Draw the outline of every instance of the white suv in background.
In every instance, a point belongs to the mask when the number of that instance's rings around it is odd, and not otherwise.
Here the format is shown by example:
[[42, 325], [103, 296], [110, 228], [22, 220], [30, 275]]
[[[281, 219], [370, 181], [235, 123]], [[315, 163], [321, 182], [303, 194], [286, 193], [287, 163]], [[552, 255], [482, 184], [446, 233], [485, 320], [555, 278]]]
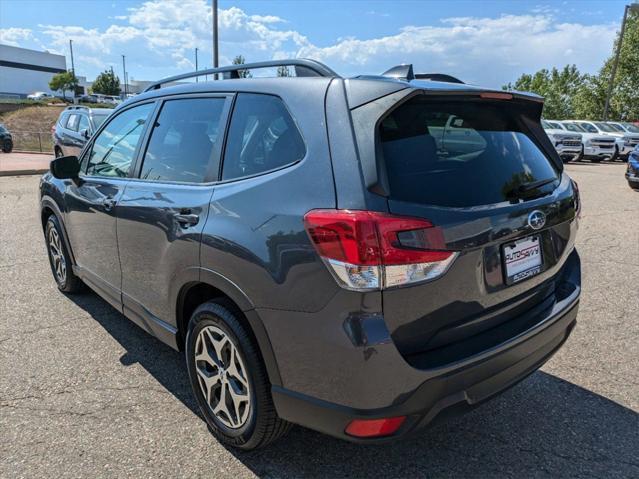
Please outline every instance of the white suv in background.
[[597, 133], [604, 135], [615, 137], [615, 152], [611, 160], [616, 160], [617, 158], [626, 159], [633, 148], [631, 145], [632, 135], [624, 132], [620, 132], [605, 122], [600, 122], [577, 120], [575, 122], [590, 132]]
[[632, 123], [626, 122], [607, 122], [607, 124], [621, 133], [626, 133], [631, 136], [630, 141], [630, 146], [633, 150], [639, 143], [639, 126]]
[[581, 133], [567, 131], [555, 124], [546, 120], [542, 120], [541, 122], [544, 129], [561, 159], [565, 162], [571, 161], [579, 157], [582, 152], [582, 137]]
[[570, 121], [550, 121], [551, 125], [556, 125], [567, 131], [578, 133], [582, 135], [583, 150], [582, 155], [579, 159], [588, 159], [594, 162], [599, 162], [603, 160], [612, 158], [615, 153], [615, 148], [616, 138], [612, 136], [600, 134], [597, 132], [592, 132], [576, 122]]

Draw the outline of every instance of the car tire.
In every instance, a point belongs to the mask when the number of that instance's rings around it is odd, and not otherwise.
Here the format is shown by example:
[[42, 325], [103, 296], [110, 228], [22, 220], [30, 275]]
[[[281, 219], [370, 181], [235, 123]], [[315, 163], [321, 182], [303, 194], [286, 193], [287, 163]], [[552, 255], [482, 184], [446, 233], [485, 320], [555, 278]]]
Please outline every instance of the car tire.
[[615, 150], [613, 154], [608, 160], [611, 162], [612, 162], [616, 161], [619, 157], [619, 150], [617, 146], [615, 144]]
[[593, 163], [600, 163], [602, 161], [602, 157], [592, 157], [590, 161]]
[[58, 147], [57, 146], [54, 148], [54, 152], [55, 158], [59, 158], [63, 156], [62, 150]]
[[2, 146], [2, 151], [5, 153], [11, 153], [13, 149], [13, 143], [11, 139], [7, 139], [3, 141]]
[[288, 432], [291, 424], [279, 418], [275, 410], [270, 390], [270, 385], [264, 363], [254, 340], [240, 320], [242, 314], [224, 300], [204, 303], [195, 310], [190, 319], [186, 338], [185, 353], [189, 377], [194, 394], [211, 433], [223, 444], [245, 450], [250, 450], [266, 446]]
[[81, 280], [73, 273], [72, 262], [65, 243], [59, 221], [55, 215], [51, 215], [47, 220], [45, 227], [45, 240], [50, 264], [53, 276], [59, 290], [65, 293], [76, 293], [82, 291], [84, 286]]

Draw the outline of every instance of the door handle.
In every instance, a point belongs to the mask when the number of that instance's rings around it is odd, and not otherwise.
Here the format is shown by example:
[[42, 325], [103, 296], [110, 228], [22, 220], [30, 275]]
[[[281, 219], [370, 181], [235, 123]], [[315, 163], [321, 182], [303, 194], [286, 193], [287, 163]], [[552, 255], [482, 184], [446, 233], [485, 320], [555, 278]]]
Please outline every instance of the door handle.
[[173, 215], [176, 221], [183, 227], [187, 227], [196, 225], [199, 221], [199, 215], [190, 213], [190, 210], [184, 210], [181, 212]]
[[105, 211], [111, 211], [114, 207], [116, 205], [116, 201], [112, 197], [108, 197], [103, 200], [102, 205]]

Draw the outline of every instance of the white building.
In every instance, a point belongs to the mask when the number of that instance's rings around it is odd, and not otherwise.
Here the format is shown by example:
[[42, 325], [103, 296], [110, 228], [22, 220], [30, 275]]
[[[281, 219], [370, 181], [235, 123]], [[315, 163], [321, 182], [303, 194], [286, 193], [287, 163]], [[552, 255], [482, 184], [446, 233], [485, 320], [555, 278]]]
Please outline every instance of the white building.
[[0, 96], [25, 98], [28, 94], [39, 91], [56, 94], [50, 90], [48, 83], [55, 74], [66, 71], [66, 60], [64, 56], [22, 48], [0, 44]]

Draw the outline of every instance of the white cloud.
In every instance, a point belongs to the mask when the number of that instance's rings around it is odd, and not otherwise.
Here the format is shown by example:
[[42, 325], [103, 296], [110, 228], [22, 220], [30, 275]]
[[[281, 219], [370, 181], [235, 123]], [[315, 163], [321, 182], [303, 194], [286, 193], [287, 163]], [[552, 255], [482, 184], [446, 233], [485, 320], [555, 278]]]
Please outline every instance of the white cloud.
[[12, 28], [6, 28], [0, 29], [0, 43], [12, 46], [19, 46], [20, 42], [28, 40], [32, 37], [32, 32], [30, 29], [20, 28], [10, 27]]
[[[297, 30], [289, 28], [285, 18], [269, 15], [252, 15], [237, 7], [219, 10], [220, 64], [228, 64], [235, 55], [242, 54], [249, 61], [291, 57], [309, 57], [324, 61], [341, 74], [378, 73], [398, 63], [413, 63], [416, 71], [449, 73], [469, 82], [498, 86], [513, 80], [522, 73], [574, 62], [584, 72], [596, 72], [610, 52], [616, 27], [608, 24], [590, 25], [559, 22], [550, 8], [541, 5], [534, 14], [506, 15], [495, 18], [462, 17], [445, 19], [435, 25], [408, 25], [393, 34], [362, 40], [352, 37], [338, 38], [331, 43], [319, 46]], [[205, 0], [148, 0], [138, 6], [128, 8], [126, 14], [117, 16], [120, 24], [101, 29], [88, 29], [76, 26], [41, 25], [37, 40], [50, 48], [66, 51], [69, 38], [73, 39], [77, 58], [76, 69], [82, 69], [81, 55], [93, 58], [85, 64], [87, 69], [94, 72], [100, 62], [106, 66], [121, 63], [120, 54], [127, 53], [127, 65], [132, 71], [143, 70], [149, 79], [179, 73], [194, 67], [194, 48], [199, 48], [199, 67], [211, 66], [211, 9]], [[2, 36], [13, 43], [29, 38], [30, 31], [22, 29], [8, 29]]]
[[615, 32], [614, 25], [586, 25], [556, 22], [551, 15], [506, 15], [498, 18], [451, 18], [443, 20], [440, 26], [407, 26], [394, 35], [364, 40], [348, 38], [327, 47], [308, 46], [300, 48], [299, 55], [311, 57], [328, 63], [339, 71], [352, 73], [356, 71], [379, 72], [391, 66], [401, 63], [413, 63], [416, 71], [449, 73], [469, 82], [498, 86], [517, 77], [521, 72], [530, 72], [554, 66], [561, 67], [567, 63], [575, 63], [582, 71], [595, 72], [610, 52]]

